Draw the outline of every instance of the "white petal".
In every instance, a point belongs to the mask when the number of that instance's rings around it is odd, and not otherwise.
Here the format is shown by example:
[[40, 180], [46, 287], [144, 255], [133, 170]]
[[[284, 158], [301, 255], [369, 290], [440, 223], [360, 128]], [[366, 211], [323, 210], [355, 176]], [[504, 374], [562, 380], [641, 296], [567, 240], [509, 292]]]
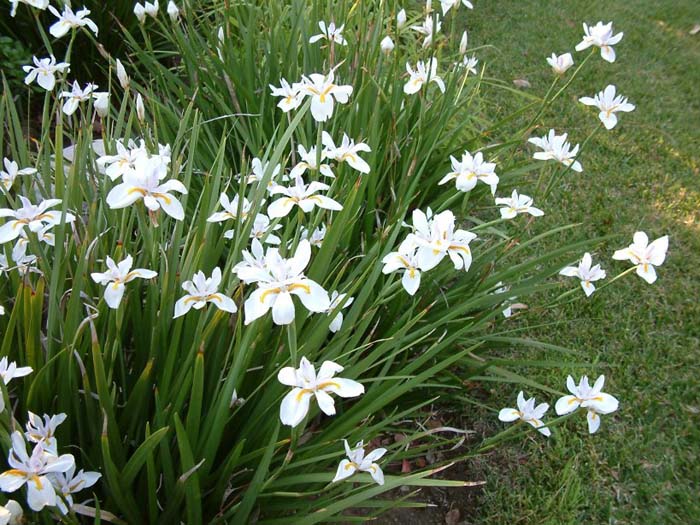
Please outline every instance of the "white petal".
[[581, 281], [581, 285], [587, 297], [589, 297], [593, 294], [595, 290], [595, 286], [589, 281]]
[[343, 459], [338, 466], [336, 474], [332, 481], [335, 482], [340, 481], [349, 477], [353, 475], [356, 471], [356, 467], [351, 461], [347, 459]]
[[129, 206], [143, 197], [142, 193], [133, 190], [133, 186], [126, 183], [122, 183], [112, 188], [106, 198], [106, 202], [110, 208], [115, 209], [123, 208]]
[[49, 479], [45, 475], [34, 479], [27, 483], [28, 490], [27, 501], [30, 508], [35, 511], [40, 511], [46, 506], [55, 506], [56, 502], [56, 495], [55, 490]]
[[161, 194], [156, 198], [164, 212], [176, 220], [183, 220], [185, 215], [184, 210], [181, 204], [178, 199], [167, 193]]
[[344, 367], [332, 361], [327, 360], [322, 363], [317, 376], [319, 380], [322, 380], [331, 378], [335, 375], [343, 371]]
[[291, 291], [291, 292], [299, 297], [302, 303], [309, 311], [319, 313], [327, 311], [330, 306], [330, 300], [326, 291], [319, 285], [313, 281], [306, 279]]
[[231, 313], [235, 313], [237, 311], [237, 307], [233, 299], [220, 293], [216, 293], [209, 298], [209, 302], [211, 302], [217, 306], [220, 310]]
[[512, 408], [504, 408], [499, 411], [498, 418], [500, 421], [507, 422], [511, 422], [516, 420], [520, 418], [520, 412]]
[[590, 400], [586, 403], [587, 407], [595, 408], [595, 411], [601, 414], [608, 414], [613, 412], [618, 409], [619, 403], [617, 399], [613, 396], [609, 394], [605, 393], [600, 393], [592, 400]]
[[293, 427], [297, 426], [304, 418], [308, 412], [309, 408], [309, 402], [312, 395], [309, 391], [298, 388], [293, 388], [284, 398], [280, 406], [280, 419], [283, 424]]
[[172, 318], [177, 318], [182, 316], [189, 312], [193, 305], [193, 301], [191, 300], [190, 296], [184, 296], [176, 302], [175, 307], [174, 317]]
[[666, 255], [668, 248], [668, 244], [669, 240], [668, 235], [666, 235], [657, 239], [647, 246], [648, 251], [651, 252], [651, 256], [649, 258], [650, 263], [656, 266], [660, 266], [665, 261]]
[[321, 195], [314, 195], [313, 198], [315, 202], [318, 207], [326, 209], [335, 211], [339, 211], [343, 209], [342, 205], [336, 201], [328, 197]]
[[590, 409], [587, 414], [588, 428], [590, 434], [594, 434], [599, 429], [600, 425], [600, 416]]
[[382, 469], [375, 463], [372, 463], [367, 470], [375, 481], [380, 485], [384, 485], [384, 477]]
[[333, 97], [329, 95], [325, 95], [323, 103], [319, 96], [313, 96], [310, 109], [314, 119], [319, 122], [323, 122], [329, 119], [333, 113], [334, 101]]
[[412, 269], [407, 269], [404, 273], [402, 279], [402, 284], [407, 293], [412, 296], [416, 293], [420, 285], [421, 278], [421, 274], [418, 270]]
[[294, 205], [294, 201], [287, 197], [283, 197], [273, 202], [268, 206], [267, 211], [268, 216], [273, 219], [276, 218], [280, 218], [288, 215], [292, 209]]
[[263, 288], [257, 288], [244, 303], [244, 307], [245, 317], [244, 324], [248, 325], [255, 320], [265, 315], [271, 307], [276, 297], [276, 293], [271, 293]]
[[580, 405], [580, 403], [575, 396], [571, 395], [561, 397], [556, 403], [555, 406], [555, 410], [558, 415], [562, 415], [567, 414], [576, 410]]
[[47, 91], [52, 91], [55, 86], [55, 78], [53, 73], [49, 73], [38, 71], [36, 78], [39, 85]]
[[438, 251], [428, 247], [422, 247], [418, 249], [417, 258], [418, 265], [422, 271], [427, 271], [432, 269], [439, 264], [446, 254], [446, 251]]
[[10, 470], [0, 474], [0, 490], [4, 492], [13, 492], [17, 490], [22, 487], [25, 483], [26, 479], [24, 476], [17, 474]]
[[560, 275], [570, 277], [577, 277], [578, 275], [578, 268], [576, 267], [570, 266], [562, 269], [559, 273]]
[[104, 297], [107, 304], [110, 308], [114, 309], [118, 308], [124, 293], [125, 289], [125, 284], [121, 283], [110, 283], [105, 287]]
[[657, 275], [654, 266], [650, 264], [638, 264], [636, 271], [637, 275], [643, 278], [647, 283], [652, 284], [656, 281]]
[[328, 392], [332, 392], [341, 397], [348, 398], [356, 397], [364, 394], [365, 390], [364, 386], [360, 383], [351, 379], [339, 378], [333, 378], [324, 382], [322, 389]]
[[615, 62], [616, 55], [614, 50], [613, 47], [609, 46], [605, 46], [601, 47], [601, 57], [605, 60], [611, 63]]
[[283, 367], [278, 373], [278, 381], [285, 385], [294, 387], [298, 386], [297, 376], [295, 368], [291, 367]]
[[5, 223], [4, 225], [0, 226], [0, 244], [3, 244], [12, 241], [18, 237], [20, 232], [23, 226], [16, 221], [12, 220]]
[[601, 121], [607, 130], [613, 129], [616, 125], [618, 120], [615, 114], [611, 112], [609, 113], [605, 111], [602, 111], [598, 114]]
[[323, 413], [329, 416], [332, 416], [336, 414], [335, 405], [333, 399], [329, 394], [322, 390], [318, 390], [315, 394], [319, 407]]
[[276, 297], [272, 307], [273, 322], [278, 325], [287, 325], [294, 321], [295, 310], [291, 295], [286, 291], [281, 291]]

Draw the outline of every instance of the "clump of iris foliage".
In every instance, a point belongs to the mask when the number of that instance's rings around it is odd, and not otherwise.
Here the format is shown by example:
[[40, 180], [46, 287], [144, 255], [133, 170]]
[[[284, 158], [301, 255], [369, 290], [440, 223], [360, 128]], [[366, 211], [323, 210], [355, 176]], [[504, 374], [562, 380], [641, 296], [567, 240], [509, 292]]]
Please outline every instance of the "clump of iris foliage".
[[[599, 59], [597, 46], [577, 55], [577, 65], [551, 60], [557, 73], [547, 94], [527, 94], [489, 76], [457, 16], [462, 2], [436, 2], [435, 10], [396, 2], [231, 2], [194, 0], [179, 5], [139, 5], [119, 29], [128, 51], [91, 65], [108, 84], [75, 88], [68, 65], [53, 72], [57, 86], [51, 88], [13, 93], [6, 81], [0, 102], [0, 149], [9, 163], [0, 197], [3, 277], [0, 282], [1, 355], [7, 358], [0, 437], [13, 469], [0, 476], [0, 489], [14, 493], [33, 522], [96, 520], [116, 523], [314, 523], [350, 519], [347, 509], [363, 507], [366, 519], [394, 507], [416, 505], [410, 498], [381, 498], [397, 487], [468, 486], [473, 480], [450, 480], [450, 464], [487, 451], [505, 440], [532, 429], [518, 425], [482, 441], [464, 439], [465, 431], [453, 428], [423, 429], [416, 421], [433, 404], [462, 398], [479, 381], [518, 383], [551, 396], [560, 394], [564, 383], [550, 387], [519, 376], [503, 354], [506, 349], [536, 347], [550, 351], [551, 359], [536, 365], [558, 367], [559, 355], [575, 353], [550, 343], [537, 343], [508, 323], [510, 317], [590, 296], [592, 282], [606, 277], [583, 256], [583, 266], [568, 267], [563, 274], [580, 278], [585, 294], [556, 276], [586, 252], [593, 251], [600, 239], [581, 238], [546, 251], [537, 248], [578, 225], [563, 225], [532, 236], [531, 222], [555, 205], [546, 197], [561, 178], [579, 175], [587, 137], [580, 151], [554, 135], [531, 141], [548, 153], [532, 157], [521, 153], [546, 106], [569, 89], [585, 61]], [[87, 26], [47, 31], [36, 17], [45, 48], [32, 50], [38, 59], [54, 54], [55, 42], [69, 43], [57, 60], [78, 68], [83, 47], [99, 46], [100, 36]], [[519, 111], [494, 123], [483, 110], [482, 84], [501, 88], [523, 101]], [[615, 254], [647, 280], [663, 259], [645, 252], [647, 242], [637, 234], [634, 245]], [[586, 402], [587, 379], [563, 399], [563, 414], [573, 402], [588, 409], [589, 422], [609, 410]], [[507, 409], [504, 420], [519, 419], [541, 429], [542, 405]], [[435, 450], [450, 451], [434, 464], [402, 474], [402, 465]], [[553, 304], [532, 304], [540, 291], [565, 287]], [[589, 122], [589, 133], [607, 132], [592, 114], [580, 113]], [[78, 467], [82, 487], [60, 485]], [[607, 61], [615, 41], [592, 43], [601, 48]], [[31, 414], [59, 414], [45, 424]], [[614, 264], [608, 254], [595, 254], [607, 268]], [[25, 436], [32, 458], [22, 459]], [[366, 457], [351, 445], [363, 441]], [[46, 78], [27, 76], [46, 88]], [[610, 128], [610, 112], [600, 118]], [[39, 114], [41, 125], [27, 128]]]

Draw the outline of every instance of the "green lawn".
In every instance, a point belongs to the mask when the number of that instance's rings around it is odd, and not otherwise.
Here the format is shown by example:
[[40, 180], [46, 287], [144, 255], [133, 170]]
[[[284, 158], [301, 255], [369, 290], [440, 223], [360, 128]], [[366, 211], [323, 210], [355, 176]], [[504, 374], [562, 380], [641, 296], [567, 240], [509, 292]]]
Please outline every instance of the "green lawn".
[[[613, 250], [630, 244], [633, 232], [641, 228], [653, 238], [670, 234], [669, 255], [653, 286], [632, 274], [594, 297], [544, 314], [523, 317], [521, 324], [559, 323], [553, 328], [530, 328], [528, 336], [584, 351], [590, 364], [589, 375], [607, 374], [606, 390], [621, 399], [620, 411], [604, 418], [600, 432], [589, 437], [584, 418], [567, 421], [549, 441], [533, 432], [527, 440], [500, 449], [475, 466], [488, 482], [472, 520], [477, 523], [611, 523], [644, 524], [691, 523], [700, 519], [698, 454], [700, 450], [700, 356], [698, 340], [700, 333], [700, 259], [700, 36], [688, 33], [700, 19], [700, 3], [696, 0], [557, 1], [549, 0], [481, 0], [467, 16], [471, 46], [489, 44], [495, 47], [479, 52], [490, 76], [510, 80], [525, 77], [531, 84], [530, 91], [543, 96], [552, 78], [544, 58], [554, 52], [572, 51], [582, 36], [581, 22], [614, 21], [616, 30], [626, 34], [617, 48], [618, 60], [612, 65], [596, 56], [570, 89], [540, 121], [545, 130], [567, 131], [573, 143], [582, 142], [597, 121], [596, 111], [577, 103], [578, 96], [591, 96], [611, 82], [638, 107], [634, 113], [622, 114], [617, 129], [598, 132], [582, 155], [583, 175], [568, 174], [556, 192], [541, 206], [548, 212], [540, 227], [584, 220], [588, 236], [622, 234], [620, 240], [611, 241], [593, 257], [602, 260], [610, 278], [627, 266], [611, 259]], [[519, 371], [551, 387], [563, 389], [566, 373], [581, 373], [575, 369], [527, 369]], [[494, 118], [521, 103], [501, 92], [492, 94]], [[518, 388], [494, 390], [488, 405], [512, 406]], [[493, 420], [489, 432], [504, 428], [491, 414], [476, 414]], [[573, 54], [577, 63], [585, 57], [585, 52]]]

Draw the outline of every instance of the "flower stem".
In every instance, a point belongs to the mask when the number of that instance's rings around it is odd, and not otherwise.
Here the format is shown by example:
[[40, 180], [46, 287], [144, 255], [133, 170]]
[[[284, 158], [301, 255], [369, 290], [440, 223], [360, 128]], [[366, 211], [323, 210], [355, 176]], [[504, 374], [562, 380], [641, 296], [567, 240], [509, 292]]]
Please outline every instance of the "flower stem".
[[294, 320], [287, 327], [288, 342], [290, 353], [291, 358], [292, 366], [298, 367], [297, 350], [297, 342], [296, 325]]

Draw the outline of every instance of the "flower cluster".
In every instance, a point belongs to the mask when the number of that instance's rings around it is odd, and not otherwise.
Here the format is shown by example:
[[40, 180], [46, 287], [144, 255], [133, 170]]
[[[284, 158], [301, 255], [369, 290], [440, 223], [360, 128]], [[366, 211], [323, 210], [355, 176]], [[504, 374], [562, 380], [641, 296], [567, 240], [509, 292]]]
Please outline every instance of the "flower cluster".
[[[364, 91], [357, 86], [343, 84], [337, 78], [356, 78], [358, 67], [345, 61], [335, 62], [335, 51], [345, 53], [349, 44], [344, 35], [345, 23], [318, 21], [320, 32], [308, 38], [314, 53], [328, 53], [322, 69], [310, 69], [329, 72], [301, 74], [300, 81], [290, 83], [284, 78], [279, 78], [279, 87], [270, 84], [271, 96], [277, 98], [277, 107], [284, 113], [309, 110], [312, 120], [299, 126], [302, 115], [284, 115], [281, 124], [285, 143], [276, 150], [271, 142], [264, 150], [265, 141], [248, 141], [252, 159], [248, 165], [247, 154], [241, 153], [225, 176], [209, 177], [208, 166], [202, 166], [196, 155], [182, 156], [178, 141], [163, 145], [158, 143], [158, 137], [167, 135], [167, 126], [160, 127], [153, 116], [159, 107], [153, 92], [139, 86], [142, 93], [131, 93], [132, 85], [121, 60], [112, 63], [124, 95], [120, 119], [130, 110], [126, 126], [109, 127], [110, 93], [97, 91], [98, 86], [91, 82], [69, 84], [65, 77], [70, 68], [68, 62], [58, 62], [53, 55], [40, 59], [33, 56], [33, 65], [24, 66], [26, 84], [36, 83], [47, 92], [47, 99], [58, 102], [57, 118], [90, 125], [86, 120], [92, 108], [114, 134], [105, 132], [102, 140], [96, 141], [88, 155], [88, 177], [95, 200], [100, 200], [99, 224], [95, 225], [90, 211], [79, 202], [69, 211], [65, 203], [75, 203], [75, 194], [64, 197], [66, 188], [44, 187], [33, 167], [21, 168], [18, 163], [6, 158], [0, 176], [1, 197], [8, 207], [0, 209], [0, 246], [13, 241], [10, 264], [4, 248], [0, 252], [0, 270], [7, 271], [12, 265], [21, 273], [25, 282], [32, 284], [32, 273], [51, 266], [44, 245], [64, 249], [71, 243], [80, 246], [81, 267], [92, 280], [83, 292], [66, 294], [72, 318], [81, 319], [71, 313], [83, 305], [90, 312], [78, 329], [77, 341], [88, 322], [92, 330], [95, 319], [106, 319], [109, 335], [121, 329], [127, 308], [115, 313], [123, 304], [133, 307], [135, 318], [144, 310], [140, 293], [149, 280], [158, 279], [163, 291], [163, 300], [148, 305], [154, 317], [163, 322], [154, 340], [160, 343], [163, 335], [172, 326], [177, 332], [197, 326], [193, 339], [203, 347], [216, 337], [211, 337], [217, 322], [225, 320], [227, 326], [246, 331], [242, 339], [237, 331], [229, 353], [236, 353], [236, 363], [245, 374], [263, 368], [268, 379], [276, 375], [285, 392], [270, 390], [270, 404], [279, 402], [279, 422], [293, 429], [290, 443], [294, 446], [303, 439], [311, 439], [313, 432], [303, 433], [303, 427], [318, 406], [318, 419], [335, 416], [339, 412], [360, 412], [374, 400], [365, 399], [352, 406], [350, 400], [365, 395], [365, 385], [384, 378], [366, 377], [360, 382], [352, 378], [377, 368], [365, 367], [351, 355], [364, 351], [351, 332], [364, 330], [356, 320], [364, 315], [368, 303], [364, 299], [365, 291], [352, 297], [362, 284], [360, 274], [346, 268], [335, 269], [336, 260], [331, 258], [345, 232], [342, 227], [377, 212], [377, 224], [383, 220], [383, 209], [373, 209], [375, 202], [367, 201], [359, 190], [365, 184], [375, 182], [376, 174], [388, 168], [375, 143], [369, 144], [360, 138], [373, 135], [356, 116], [362, 114], [359, 102], [350, 104], [350, 98]], [[449, 148], [436, 141], [435, 147], [440, 147], [441, 160], [447, 168], [437, 170], [431, 184], [441, 186], [454, 181], [456, 190], [470, 195], [454, 194], [434, 213], [420, 193], [408, 191], [393, 201], [406, 205], [394, 216], [402, 216], [417, 205], [424, 208], [412, 209], [410, 230], [396, 247], [379, 248], [373, 251], [363, 249], [373, 221], [357, 236], [360, 255], [369, 266], [374, 275], [386, 283], [386, 302], [402, 292], [394, 278], [380, 276], [401, 272], [401, 287], [412, 297], [418, 293], [424, 272], [438, 276], [440, 264], [448, 270], [450, 282], [454, 282], [471, 270], [473, 261], [471, 242], [478, 240], [488, 243], [492, 224], [481, 225], [480, 219], [464, 213], [468, 200], [488, 187], [490, 192], [488, 213], [492, 214], [494, 223], [515, 219], [503, 226], [515, 229], [526, 214], [529, 221], [544, 214], [531, 197], [512, 188], [510, 174], [502, 156], [500, 144], [474, 144], [449, 142]], [[441, 16], [427, 3], [424, 21], [401, 32], [408, 19], [403, 9], [396, 16], [395, 42], [389, 35], [374, 41], [374, 51], [386, 54], [395, 53], [393, 64], [400, 64], [393, 86], [382, 87], [373, 79], [387, 97], [396, 101], [393, 121], [388, 123], [386, 131], [411, 117], [409, 111], [420, 110], [419, 127], [433, 104], [432, 96], [445, 103], [468, 83], [478, 84], [478, 79], [467, 76], [477, 74], [478, 58], [467, 55], [469, 37], [467, 31], [461, 33], [456, 61], [446, 67], [440, 51], [446, 38], [441, 32], [445, 17], [452, 11], [453, 23], [459, 6], [474, 8], [468, 0], [441, 0]], [[8, 462], [11, 468], [0, 475], [0, 490], [11, 493], [26, 487], [28, 506], [35, 511], [55, 506], [62, 515], [75, 511], [74, 494], [97, 483], [100, 473], [77, 470], [75, 459], [71, 454], [60, 455], [56, 436], [57, 428], [67, 419], [65, 414], [39, 416], [29, 412], [26, 433], [13, 431]], [[618, 399], [603, 392], [604, 377], [600, 376], [591, 388], [586, 375], [577, 384], [570, 375], [566, 383], [570, 395], [564, 396], [555, 403], [556, 414], [563, 415], [586, 408], [589, 432], [594, 434], [599, 428], [601, 416], [618, 410]], [[556, 162], [546, 165], [560, 171], [584, 172], [579, 156], [583, 147], [570, 140], [567, 133], [559, 134], [548, 126], [549, 132], [542, 136], [532, 136], [526, 141], [540, 149], [532, 155], [535, 160]], [[613, 259], [630, 261], [638, 275], [651, 284], [657, 279], [656, 268], [665, 261], [669, 238], [665, 236], [650, 243], [646, 234], [637, 231], [630, 246], [615, 252]], [[494, 279], [488, 281], [488, 267], [499, 264], [498, 257], [491, 257], [487, 263], [477, 262], [471, 273], [475, 286], [495, 307], [490, 312], [493, 319], [499, 316], [510, 317], [514, 310], [528, 308], [515, 302], [520, 291], [510, 292], [510, 286]], [[343, 439], [346, 457], [338, 465], [333, 482], [345, 480], [357, 473], [367, 473], [377, 484], [384, 485], [384, 474], [378, 462], [389, 452], [384, 448], [376, 448], [365, 455], [365, 444], [355, 436], [356, 447], [351, 448], [347, 439]], [[48, 30], [56, 38], [87, 33], [91, 38], [99, 33], [86, 8], [74, 12], [69, 4], [60, 11], [48, 5], [48, 0], [11, 0], [13, 17], [18, 3], [49, 10], [57, 19]], [[616, 113], [632, 111], [636, 108], [618, 93], [615, 85], [609, 85], [594, 97], [581, 97], [580, 103], [599, 108], [600, 128], [613, 129], [617, 123]], [[543, 419], [550, 406], [546, 403], [536, 404], [534, 397], [527, 399], [522, 391], [517, 395], [517, 408], [503, 408], [497, 417], [504, 422], [524, 421], [547, 437], [552, 434]], [[603, 59], [614, 63], [616, 56], [612, 46], [620, 42], [623, 33], [613, 35], [612, 25], [600, 22], [595, 26], [584, 25], [585, 38], [575, 49], [579, 51], [594, 46], [599, 48]], [[578, 278], [586, 296], [591, 296], [596, 289], [596, 283], [606, 278], [606, 271], [586, 252], [576, 266], [567, 266], [558, 273], [563, 276]], [[185, 435], [195, 433], [199, 427], [198, 414], [205, 412], [198, 404], [198, 393], [193, 386], [192, 401], [188, 404], [184, 396], [162, 410], [169, 417], [186, 404], [187, 410]], [[266, 367], [248, 368], [248, 359], [268, 328], [281, 337], [264, 350], [272, 356]], [[243, 403], [234, 387], [241, 391], [242, 386], [226, 363], [220, 367], [227, 388], [222, 407], [240, 407]], [[32, 373], [31, 367], [19, 367], [4, 357], [0, 362], [0, 374], [6, 386], [13, 379]], [[159, 16], [159, 1], [135, 3], [133, 13], [141, 25]], [[572, 54], [554, 54], [546, 60], [556, 74], [554, 84], [574, 65]], [[223, 63], [227, 34], [223, 26], [212, 32], [216, 54]], [[171, 1], [167, 4], [167, 14], [178, 30], [180, 18], [188, 14]], [[347, 105], [343, 111], [353, 116], [346, 125], [329, 122], [336, 113], [336, 104]], [[403, 68], [405, 58], [398, 61], [396, 46], [402, 46], [408, 41], [416, 48]], [[176, 361], [169, 361], [162, 383], [175, 382], [188, 372], [171, 377]], [[297, 338], [296, 331], [313, 324], [319, 337]], [[15, 506], [0, 507], [0, 523], [9, 514], [14, 517], [23, 511]], [[465, 199], [460, 218], [449, 207], [458, 198]], [[235, 106], [239, 105], [237, 95], [229, 77], [223, 73]], [[63, 306], [52, 303], [47, 309], [51, 322]], [[188, 452], [177, 428], [176, 432], [181, 456]], [[9, 405], [4, 390], [0, 395], [0, 413]], [[330, 278], [317, 269], [333, 262]], [[404, 155], [403, 144], [397, 139], [395, 148], [398, 158]], [[412, 164], [422, 163], [421, 150], [418, 146]], [[218, 252], [199, 249], [210, 243], [222, 249]], [[389, 66], [390, 58], [380, 56], [379, 66]], [[86, 242], [81, 226], [87, 223], [90, 231]], [[378, 237], [380, 229], [390, 230], [390, 223], [370, 232]], [[176, 301], [167, 295], [182, 287]], [[40, 198], [26, 196], [30, 186]], [[203, 461], [181, 478], [183, 480], [202, 465]], [[352, 340], [348, 348], [341, 347], [344, 338]], [[478, 256], [488, 252], [485, 245], [480, 245]], [[211, 88], [205, 87], [203, 96], [212, 97]], [[74, 155], [79, 146], [79, 140], [70, 146]], [[348, 38], [352, 42], [355, 37], [348, 24]], [[75, 223], [79, 225], [75, 230], [62, 227]], [[365, 217], [357, 217], [358, 211], [368, 210]], [[207, 387], [207, 391], [220, 388], [218, 383]], [[351, 129], [360, 130], [352, 138], [348, 133]], [[142, 236], [148, 240], [140, 246], [138, 236]], [[65, 152], [58, 152], [68, 161], [73, 162]], [[468, 221], [473, 231], [461, 228]], [[156, 284], [151, 282], [149, 290], [152, 296]], [[50, 195], [59, 195], [63, 199], [43, 198]], [[286, 331], [288, 349], [285, 345], [282, 330]], [[112, 247], [104, 239], [117, 240]], [[118, 343], [111, 352], [123, 350]], [[318, 369], [309, 358], [321, 363]], [[166, 224], [159, 226], [159, 218], [164, 218]], [[106, 305], [95, 299], [98, 293]], [[255, 399], [252, 391], [245, 399]], [[438, 70], [438, 55], [443, 69]], [[188, 241], [196, 238], [194, 248]], [[37, 161], [36, 165], [44, 169], [44, 164]], [[347, 257], [348, 267], [354, 257]], [[356, 187], [346, 184], [349, 178]], [[26, 153], [18, 158], [25, 162]], [[378, 300], [377, 309], [385, 304]], [[58, 84], [60, 92], [52, 93]], [[483, 140], [479, 134], [473, 141]], [[517, 141], [525, 142], [525, 137], [519, 137]], [[19, 309], [13, 311], [13, 321]], [[192, 310], [208, 312], [198, 314]]]
[[[587, 412], [588, 428], [590, 434], [596, 433], [600, 426], [600, 415], [609, 414], [616, 411], [619, 405], [618, 400], [610, 394], [602, 392], [605, 379], [602, 374], [591, 388], [587, 375], [583, 376], [577, 386], [572, 377], [568, 375], [566, 383], [567, 388], [571, 394], [562, 397], [555, 403], [555, 410], [558, 416], [571, 413], [580, 408], [585, 408]], [[523, 421], [529, 424], [547, 437], [551, 436], [551, 432], [542, 419], [550, 406], [546, 403], [542, 403], [536, 406], [534, 397], [526, 400], [522, 391], [517, 396], [517, 408], [505, 408], [500, 411], [498, 417], [503, 422]]]
[[[57, 454], [57, 443], [54, 436], [57, 426], [66, 418], [65, 413], [54, 416], [44, 415], [43, 419], [30, 412], [26, 434], [16, 430], [11, 436], [12, 447], [8, 457], [8, 463], [12, 468], [0, 474], [0, 491], [12, 493], [23, 487], [27, 486], [27, 503], [32, 510], [39, 511], [46, 507], [57, 507], [62, 514], [67, 514], [73, 506], [73, 495], [96, 484], [102, 474], [95, 472], [76, 471], [75, 459], [72, 454]], [[31, 443], [31, 453], [27, 453], [27, 442]]]
[[[76, 466], [74, 457], [70, 454], [59, 455], [57, 441], [55, 436], [57, 428], [66, 418], [65, 414], [39, 416], [29, 411], [25, 434], [15, 430], [11, 436], [11, 446], [8, 457], [8, 463], [11, 469], [0, 474], [0, 492], [14, 492], [23, 487], [27, 486], [27, 503], [32, 510], [39, 511], [46, 507], [57, 507], [62, 514], [67, 514], [73, 506], [73, 495], [95, 484], [102, 475], [96, 472], [75, 472]], [[19, 367], [4, 356], [0, 361], [0, 377], [6, 388], [13, 379], [26, 376], [33, 372], [32, 367]], [[23, 512], [19, 504], [10, 500], [6, 506], [0, 509], [0, 520], [12, 518], [16, 520], [20, 520]], [[5, 394], [0, 391], [0, 413], [5, 410]], [[27, 442], [31, 447], [31, 453], [27, 453]]]
[[477, 235], [462, 229], [455, 229], [455, 216], [449, 209], [434, 216], [430, 208], [426, 212], [419, 210], [414, 210], [412, 216], [413, 222], [412, 231], [400, 245], [398, 251], [387, 254], [382, 261], [384, 267], [382, 271], [386, 274], [398, 271], [403, 271], [402, 282], [403, 287], [410, 295], [414, 295], [420, 286], [421, 272], [432, 270], [448, 255], [456, 270], [468, 271], [472, 261], [472, 255], [469, 243], [475, 239]]
[[352, 86], [346, 85], [339, 85], [335, 83], [335, 70], [331, 69], [328, 74], [313, 73], [307, 76], [303, 75], [301, 81], [290, 84], [284, 79], [280, 79], [281, 87], [270, 86], [272, 95], [283, 98], [277, 106], [285, 112], [298, 108], [307, 96], [312, 100], [310, 108], [313, 118], [318, 122], [324, 122], [332, 117], [336, 101], [340, 104], [346, 104], [353, 90]]

